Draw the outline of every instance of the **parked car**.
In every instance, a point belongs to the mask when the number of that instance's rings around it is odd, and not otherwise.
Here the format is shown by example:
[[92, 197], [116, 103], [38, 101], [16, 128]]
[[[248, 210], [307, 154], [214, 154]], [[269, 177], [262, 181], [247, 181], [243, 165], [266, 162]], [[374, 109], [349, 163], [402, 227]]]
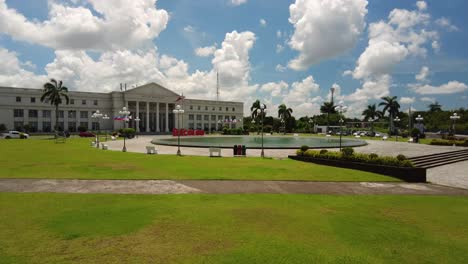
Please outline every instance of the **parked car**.
[[10, 131], [6, 133], [4, 133], [2, 134], [2, 138], [7, 139], [25, 139], [29, 138], [29, 134], [23, 133], [24, 132], [14, 131]]
[[95, 134], [94, 134], [90, 132], [80, 132], [79, 135], [81, 137], [95, 137]]

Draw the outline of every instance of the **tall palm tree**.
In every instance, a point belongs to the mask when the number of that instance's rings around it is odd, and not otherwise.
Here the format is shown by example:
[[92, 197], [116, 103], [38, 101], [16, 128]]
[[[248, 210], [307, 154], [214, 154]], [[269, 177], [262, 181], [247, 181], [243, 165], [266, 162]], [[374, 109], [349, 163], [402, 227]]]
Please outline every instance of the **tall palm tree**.
[[393, 118], [397, 116], [399, 112], [400, 106], [397, 100], [397, 96], [389, 97], [391, 96], [385, 96], [387, 97], [382, 97], [383, 102], [379, 103], [379, 106], [383, 106], [382, 112], [384, 115], [387, 110], [389, 114], [390, 127], [389, 125], [389, 133], [391, 133], [394, 131], [394, 127]]
[[363, 117], [364, 115], [364, 120], [368, 120], [371, 119], [373, 120], [371, 123], [371, 129], [372, 135], [374, 132], [374, 123], [373, 121], [381, 117], [382, 112], [377, 110], [377, 108], [376, 104], [372, 104], [374, 105], [368, 105], [366, 109], [362, 112]]
[[62, 97], [63, 98], [65, 99], [66, 104], [69, 104], [68, 89], [67, 87], [63, 86], [62, 85], [62, 81], [57, 82], [55, 79], [51, 79], [50, 82], [45, 83], [43, 86], [43, 93], [40, 99], [42, 103], [46, 100], [51, 103], [50, 104], [55, 106], [55, 127], [54, 127], [56, 135], [57, 137], [58, 127], [59, 110], [59, 106], [63, 101]]
[[288, 120], [292, 115], [293, 110], [292, 109], [287, 107], [285, 104], [281, 104], [278, 108], [278, 117], [283, 120], [284, 120], [284, 135], [286, 132], [286, 120]]
[[438, 112], [442, 111], [442, 107], [436, 100], [435, 102], [428, 105], [429, 111], [430, 112]]
[[327, 129], [326, 133], [328, 133], [329, 129], [330, 118], [330, 114], [332, 114], [336, 113], [335, 104], [334, 106], [333, 102], [324, 102], [322, 106], [320, 108], [321, 113], [326, 114], [327, 114]]
[[261, 104], [259, 100], [257, 99], [252, 105], [250, 109], [251, 113], [251, 116], [253, 120], [255, 120], [259, 114], [260, 110], [260, 106]]

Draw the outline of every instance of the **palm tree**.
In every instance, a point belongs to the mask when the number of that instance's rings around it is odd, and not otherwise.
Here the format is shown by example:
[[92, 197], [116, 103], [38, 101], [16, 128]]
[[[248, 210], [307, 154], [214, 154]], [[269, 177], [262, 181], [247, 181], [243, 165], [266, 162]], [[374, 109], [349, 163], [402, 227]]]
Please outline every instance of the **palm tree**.
[[42, 103], [46, 100], [51, 103], [50, 104], [55, 106], [55, 132], [57, 137], [58, 127], [59, 109], [59, 105], [62, 104], [62, 98], [64, 98], [66, 102], [66, 104], [69, 104], [69, 98], [67, 94], [68, 92], [68, 88], [64, 86], [62, 86], [62, 81], [57, 82], [55, 79], [51, 79], [50, 82], [45, 83], [43, 86], [43, 93], [40, 99]]
[[363, 117], [364, 115], [364, 120], [367, 120], [372, 119], [371, 124], [371, 129], [372, 135], [374, 132], [374, 121], [379, 118], [381, 117], [382, 112], [377, 110], [377, 108], [376, 104], [372, 104], [374, 105], [368, 105], [366, 109], [362, 112]]
[[382, 112], [384, 116], [387, 110], [389, 114], [390, 127], [389, 125], [389, 133], [391, 134], [394, 130], [393, 118], [397, 116], [398, 115], [400, 106], [397, 100], [397, 96], [389, 97], [391, 96], [385, 96], [387, 97], [382, 97], [383, 102], [379, 103], [379, 106], [384, 106]]
[[435, 102], [428, 105], [429, 111], [430, 112], [438, 112], [442, 111], [442, 107], [436, 100]]
[[288, 120], [291, 116], [293, 111], [292, 109], [287, 107], [285, 104], [281, 104], [278, 108], [278, 117], [283, 120], [284, 120], [284, 134], [286, 134], [286, 120]]
[[260, 111], [260, 106], [261, 104], [259, 100], [257, 99], [252, 105], [250, 109], [251, 113], [251, 116], [254, 121], [257, 118]]
[[324, 103], [320, 108], [321, 113], [326, 114], [327, 114], [327, 129], [326, 133], [328, 133], [329, 129], [330, 118], [330, 114], [332, 114], [336, 113], [336, 110], [334, 105], [333, 102], [324, 102]]

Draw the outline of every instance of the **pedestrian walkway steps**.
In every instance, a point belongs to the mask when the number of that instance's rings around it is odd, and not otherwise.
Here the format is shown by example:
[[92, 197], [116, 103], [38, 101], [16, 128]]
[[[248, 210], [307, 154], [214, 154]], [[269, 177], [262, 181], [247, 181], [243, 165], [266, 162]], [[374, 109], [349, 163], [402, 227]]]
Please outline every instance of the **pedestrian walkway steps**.
[[440, 153], [409, 158], [409, 160], [413, 163], [415, 167], [425, 168], [427, 169], [445, 165], [454, 163], [468, 160], [468, 149], [463, 150], [453, 151], [448, 152]]

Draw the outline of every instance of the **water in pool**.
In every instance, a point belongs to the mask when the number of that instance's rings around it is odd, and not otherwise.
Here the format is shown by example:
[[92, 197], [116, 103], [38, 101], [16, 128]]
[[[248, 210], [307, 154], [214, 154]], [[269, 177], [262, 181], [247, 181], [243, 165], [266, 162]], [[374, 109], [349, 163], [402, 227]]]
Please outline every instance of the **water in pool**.
[[[248, 148], [261, 148], [261, 136], [205, 136], [203, 137], [181, 137], [181, 146], [192, 147], [215, 147], [230, 148], [234, 145], [244, 145]], [[272, 136], [264, 136], [264, 148], [279, 149], [299, 149], [302, 145], [306, 145], [312, 148], [332, 148], [339, 147], [339, 138], [312, 137]], [[342, 146], [344, 147], [348, 146], [353, 147], [366, 145], [366, 141], [344, 138], [342, 140]], [[157, 138], [152, 141], [152, 143], [162, 145], [177, 145], [177, 137], [171, 138]]]

